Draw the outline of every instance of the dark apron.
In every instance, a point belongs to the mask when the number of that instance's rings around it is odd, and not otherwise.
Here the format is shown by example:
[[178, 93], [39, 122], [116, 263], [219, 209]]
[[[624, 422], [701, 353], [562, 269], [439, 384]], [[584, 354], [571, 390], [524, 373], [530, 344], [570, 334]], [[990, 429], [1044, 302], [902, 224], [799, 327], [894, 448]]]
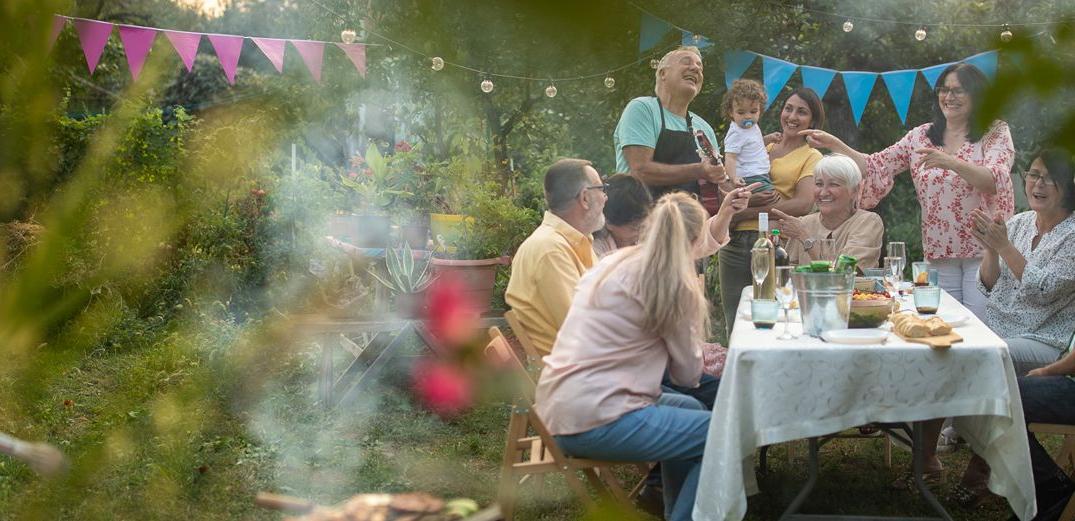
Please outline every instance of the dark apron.
[[[653, 160], [659, 163], [677, 165], [699, 163], [698, 146], [694, 134], [690, 112], [686, 114], [687, 131], [670, 130], [666, 128], [663, 106], [658, 97], [657, 100], [661, 121], [661, 129], [654, 149]], [[682, 191], [696, 194], [700, 192], [698, 181], [692, 181], [684, 184], [661, 186], [648, 186], [654, 200], [669, 192]]]

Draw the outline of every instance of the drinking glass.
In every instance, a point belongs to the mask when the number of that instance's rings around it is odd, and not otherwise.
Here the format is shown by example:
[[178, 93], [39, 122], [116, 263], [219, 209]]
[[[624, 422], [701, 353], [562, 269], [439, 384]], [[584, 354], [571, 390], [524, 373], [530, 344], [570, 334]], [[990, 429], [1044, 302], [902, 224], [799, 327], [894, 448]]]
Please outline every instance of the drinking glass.
[[753, 299], [751, 302], [751, 318], [755, 327], [759, 329], [772, 329], [777, 321], [779, 310], [779, 304], [776, 300], [760, 299]]
[[888, 242], [888, 257], [895, 257], [899, 259], [899, 272], [900, 280], [902, 283], [902, 277], [906, 264], [907, 255], [906, 254], [906, 246], [904, 242]]
[[828, 261], [832, 265], [834, 264], [837, 258], [836, 243], [836, 239], [822, 238], [817, 241], [819, 260]]
[[[928, 263], [924, 261], [920, 261], [912, 263], [912, 281], [915, 286], [922, 286], [929, 285], [928, 276]], [[921, 275], [925, 273], [925, 276]]]
[[[751, 250], [751, 264], [752, 274], [757, 287], [761, 286], [769, 274], [770, 260], [770, 252], [768, 248], [755, 248]], [[756, 299], [760, 295], [754, 295]]]
[[938, 310], [940, 299], [940, 288], [936, 286], [917, 287], [914, 292], [914, 302], [916, 310], [919, 314], [935, 314]]
[[777, 339], [785, 340], [796, 339], [800, 335], [792, 334], [789, 329], [791, 304], [794, 299], [794, 289], [792, 280], [793, 266], [783, 266], [777, 267], [776, 288], [775, 292], [776, 298], [784, 312], [784, 324], [783, 333]]

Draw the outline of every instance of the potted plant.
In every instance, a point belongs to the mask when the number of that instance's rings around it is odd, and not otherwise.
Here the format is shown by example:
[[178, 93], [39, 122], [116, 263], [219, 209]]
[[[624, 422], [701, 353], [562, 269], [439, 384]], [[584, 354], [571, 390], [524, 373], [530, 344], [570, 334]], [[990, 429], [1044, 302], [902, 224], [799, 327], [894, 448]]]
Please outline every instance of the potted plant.
[[350, 171], [339, 176], [341, 185], [352, 193], [354, 211], [349, 215], [336, 216], [335, 223], [343, 222], [343, 232], [337, 232], [339, 238], [345, 242], [364, 248], [387, 248], [390, 235], [391, 221], [387, 215], [388, 209], [397, 205], [399, 201], [413, 195], [402, 186], [401, 180], [378, 150], [375, 144], [371, 144], [364, 156], [356, 156], [352, 160]]
[[[471, 299], [484, 313], [490, 311], [499, 268], [510, 264], [510, 254], [539, 223], [540, 218], [534, 210], [516, 205], [512, 199], [498, 195], [498, 187], [494, 184], [487, 184], [474, 191], [466, 210], [469, 219], [463, 221], [458, 239], [451, 243], [439, 243], [435, 251], [436, 256], [432, 262], [436, 274], [446, 273], [462, 281], [467, 287]], [[455, 246], [454, 250], [449, 250], [448, 246]]]
[[416, 262], [414, 252], [408, 243], [403, 242], [403, 248], [390, 248], [386, 250], [384, 273], [380, 273], [372, 267], [368, 269], [369, 274], [376, 280], [392, 292], [396, 311], [406, 317], [412, 317], [419, 316], [423, 310], [426, 290], [433, 281], [433, 273], [430, 268], [432, 255], [426, 255]]

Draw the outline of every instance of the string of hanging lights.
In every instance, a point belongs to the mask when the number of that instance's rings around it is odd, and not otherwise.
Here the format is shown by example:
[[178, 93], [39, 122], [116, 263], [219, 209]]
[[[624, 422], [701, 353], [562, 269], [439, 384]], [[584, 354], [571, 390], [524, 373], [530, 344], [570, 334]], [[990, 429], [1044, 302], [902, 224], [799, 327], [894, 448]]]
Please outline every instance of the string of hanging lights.
[[[655, 50], [631, 62], [597, 73], [563, 77], [534, 76], [489, 71], [446, 60], [442, 57], [428, 54], [370, 29], [363, 19], [360, 32], [349, 28], [341, 31], [341, 41], [348, 43], [365, 40], [370, 35], [387, 42], [390, 47], [395, 46], [428, 60], [432, 71], [438, 72], [450, 67], [476, 74], [480, 79], [479, 88], [484, 93], [492, 93], [495, 88], [494, 79], [509, 79], [545, 83], [544, 93], [548, 98], [555, 98], [559, 91], [556, 83], [563, 83], [603, 78], [603, 86], [612, 91], [616, 85], [615, 73], [631, 68], [647, 61], [651, 69], [656, 69], [659, 63], [658, 56], [677, 45]], [[969, 28], [1000, 28], [999, 39], [1007, 43], [1015, 37], [1012, 27], [1047, 27], [1059, 23], [1054, 21], [999, 22], [992, 23], [938, 22], [923, 23], [919, 21], [881, 18], [861, 15], [850, 15], [790, 4], [777, 0], [770, 0], [769, 4], [789, 8], [795, 8], [815, 15], [830, 17], [841, 21], [841, 30], [846, 33], [853, 32], [857, 23], [865, 22], [914, 26], [913, 38], [920, 43], [928, 38], [928, 28], [952, 27]], [[704, 40], [704, 35], [665, 21], [671, 27], [691, 36], [696, 44]], [[318, 0], [310, 0], [342, 21], [347, 18]], [[628, 5], [643, 13], [659, 18], [634, 2], [626, 1]]]

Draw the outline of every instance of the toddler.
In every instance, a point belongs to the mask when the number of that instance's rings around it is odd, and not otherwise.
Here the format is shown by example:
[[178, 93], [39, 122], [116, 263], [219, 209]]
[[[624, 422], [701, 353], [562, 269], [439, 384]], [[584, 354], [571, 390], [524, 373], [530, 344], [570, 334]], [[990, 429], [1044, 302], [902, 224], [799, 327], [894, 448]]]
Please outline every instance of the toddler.
[[726, 172], [731, 179], [741, 179], [747, 184], [758, 182], [763, 184], [753, 191], [760, 192], [772, 190], [769, 159], [762, 133], [758, 125], [758, 121], [767, 98], [764, 88], [756, 80], [740, 79], [734, 82], [723, 98], [722, 109], [724, 116], [733, 120], [726, 134], [724, 147]]

